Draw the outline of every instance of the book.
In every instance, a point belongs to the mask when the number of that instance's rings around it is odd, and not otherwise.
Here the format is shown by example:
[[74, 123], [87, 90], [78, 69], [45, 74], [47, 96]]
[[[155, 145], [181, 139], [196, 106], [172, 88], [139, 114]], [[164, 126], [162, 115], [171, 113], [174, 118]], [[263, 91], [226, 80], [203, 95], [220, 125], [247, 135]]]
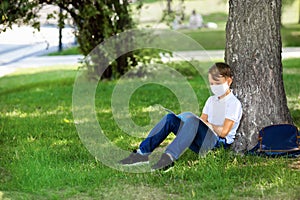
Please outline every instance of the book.
[[163, 109], [170, 113], [172, 113], [177, 116], [177, 117], [181, 119], [181, 121], [185, 122], [186, 120], [187, 119], [192, 116], [196, 117], [198, 119], [206, 126], [210, 129], [213, 134], [214, 132], [214, 135], [218, 136], [218, 134], [214, 131], [212, 127], [208, 125], [207, 124], [205, 121], [195, 114], [191, 112], [185, 112], [178, 114], [174, 113], [173, 111], [162, 106], [161, 106]]

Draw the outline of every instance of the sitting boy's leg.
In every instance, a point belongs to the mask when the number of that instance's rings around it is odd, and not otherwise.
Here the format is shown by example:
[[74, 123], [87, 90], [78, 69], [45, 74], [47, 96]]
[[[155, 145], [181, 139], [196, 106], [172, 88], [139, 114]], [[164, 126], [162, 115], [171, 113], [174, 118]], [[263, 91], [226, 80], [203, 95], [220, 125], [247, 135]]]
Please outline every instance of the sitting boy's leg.
[[175, 114], [171, 113], [163, 117], [161, 121], [152, 129], [146, 139], [140, 144], [139, 148], [141, 152], [145, 154], [150, 153], [163, 142], [168, 135], [172, 132], [175, 134], [177, 134], [179, 128], [181, 123], [181, 121]]
[[199, 119], [195, 117], [188, 117], [190, 118], [186, 119], [182, 127], [178, 131], [176, 135], [176, 138], [171, 142], [173, 143], [169, 144], [165, 152], [161, 157], [159, 161], [154, 165], [152, 167], [153, 170], [167, 170], [174, 165], [174, 161], [178, 159], [181, 154], [183, 153], [186, 148], [190, 146], [196, 136], [199, 122]]
[[191, 150], [198, 154], [204, 154], [208, 151], [214, 148], [218, 140], [218, 137], [210, 130], [206, 124], [201, 121], [199, 121], [199, 124], [196, 136], [195, 136], [194, 140], [190, 146], [189, 147]]
[[165, 152], [168, 154], [170, 154], [176, 161], [184, 151], [187, 148], [191, 145], [197, 133], [198, 128], [199, 124], [199, 119], [198, 119], [195, 117], [191, 117], [187, 119], [186, 120], [181, 128], [176, 135], [176, 138], [171, 142], [173, 143], [169, 144]]
[[180, 126], [181, 120], [174, 114], [168, 114], [151, 130], [147, 138], [141, 143], [139, 148], [138, 151], [134, 151], [126, 158], [120, 161], [119, 163], [123, 165], [135, 165], [140, 164], [149, 163], [148, 154], [152, 152], [169, 134], [171, 132], [172, 132], [176, 134]]

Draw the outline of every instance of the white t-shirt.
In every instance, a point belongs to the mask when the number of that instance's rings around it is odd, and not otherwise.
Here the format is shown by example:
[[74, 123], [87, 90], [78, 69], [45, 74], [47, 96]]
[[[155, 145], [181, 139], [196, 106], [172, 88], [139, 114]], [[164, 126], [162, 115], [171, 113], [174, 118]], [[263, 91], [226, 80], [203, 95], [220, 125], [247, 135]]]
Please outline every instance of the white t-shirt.
[[214, 125], [221, 126], [223, 126], [223, 124], [226, 118], [235, 122], [231, 130], [226, 137], [226, 140], [228, 144], [229, 144], [233, 143], [242, 115], [242, 107], [240, 102], [232, 92], [225, 96], [224, 98], [220, 99], [215, 95], [208, 98], [203, 109], [203, 113], [208, 115], [208, 122]]

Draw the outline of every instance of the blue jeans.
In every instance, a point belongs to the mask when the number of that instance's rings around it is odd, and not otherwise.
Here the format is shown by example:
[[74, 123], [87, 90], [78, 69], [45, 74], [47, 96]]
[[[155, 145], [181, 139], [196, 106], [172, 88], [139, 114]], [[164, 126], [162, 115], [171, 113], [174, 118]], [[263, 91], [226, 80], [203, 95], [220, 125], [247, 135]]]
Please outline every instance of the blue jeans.
[[165, 116], [161, 120], [150, 132], [146, 139], [140, 144], [140, 148], [141, 152], [146, 154], [150, 153], [163, 142], [168, 135], [172, 132], [176, 135], [175, 139], [167, 147], [165, 152], [171, 154], [173, 158], [178, 159], [185, 149], [189, 148], [193, 151], [200, 154], [212, 149], [216, 147], [222, 146], [227, 147], [226, 141], [224, 138], [220, 138], [210, 131], [206, 124], [201, 121], [191, 113], [184, 121], [174, 114], [170, 113]]

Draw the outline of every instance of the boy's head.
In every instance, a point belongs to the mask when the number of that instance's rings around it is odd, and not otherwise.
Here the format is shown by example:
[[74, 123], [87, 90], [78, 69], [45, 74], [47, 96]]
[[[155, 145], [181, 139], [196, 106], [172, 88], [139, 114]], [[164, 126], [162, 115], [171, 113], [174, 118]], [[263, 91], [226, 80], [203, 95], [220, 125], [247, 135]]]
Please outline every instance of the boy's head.
[[221, 86], [222, 85], [223, 90], [226, 90], [223, 94], [227, 91], [232, 83], [232, 76], [233, 78], [232, 72], [229, 65], [225, 63], [217, 62], [219, 63], [216, 63], [212, 66], [210, 68], [208, 72], [209, 83], [210, 83], [212, 91], [215, 95], [215, 92], [214, 92], [217, 87], [219, 87], [219, 93], [218, 91], [216, 95], [222, 96], [220, 94], [222, 93]]
[[215, 63], [213, 66], [211, 66], [208, 72], [212, 77], [214, 80], [218, 80], [221, 77], [228, 78], [232, 78], [232, 74], [230, 66], [228, 64], [220, 62]]

